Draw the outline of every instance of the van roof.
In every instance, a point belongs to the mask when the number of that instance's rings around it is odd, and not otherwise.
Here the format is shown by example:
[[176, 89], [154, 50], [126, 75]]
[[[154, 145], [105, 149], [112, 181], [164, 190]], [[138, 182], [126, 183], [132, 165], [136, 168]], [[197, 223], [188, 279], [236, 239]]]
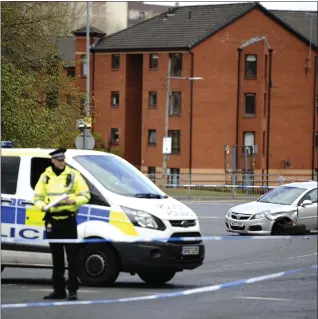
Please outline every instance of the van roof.
[[[54, 148], [46, 148], [48, 149], [42, 148], [4, 148], [2, 149], [1, 150], [1, 156], [15, 155], [22, 156], [29, 156], [46, 157], [50, 158], [49, 152], [50, 153], [56, 149]], [[116, 155], [110, 153], [99, 151], [86, 150], [76, 149], [67, 149], [66, 153], [65, 154], [66, 158], [71, 157], [78, 155], [99, 155], [114, 156]]]

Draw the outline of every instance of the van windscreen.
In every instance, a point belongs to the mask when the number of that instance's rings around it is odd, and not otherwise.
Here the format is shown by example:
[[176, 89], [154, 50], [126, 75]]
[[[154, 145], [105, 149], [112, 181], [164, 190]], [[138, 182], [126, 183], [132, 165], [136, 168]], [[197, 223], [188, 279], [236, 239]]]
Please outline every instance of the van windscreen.
[[95, 178], [107, 189], [112, 192], [123, 196], [153, 198], [166, 198], [167, 196], [151, 181], [135, 167], [126, 161], [118, 157], [101, 155], [79, 155], [72, 158], [76, 161]]

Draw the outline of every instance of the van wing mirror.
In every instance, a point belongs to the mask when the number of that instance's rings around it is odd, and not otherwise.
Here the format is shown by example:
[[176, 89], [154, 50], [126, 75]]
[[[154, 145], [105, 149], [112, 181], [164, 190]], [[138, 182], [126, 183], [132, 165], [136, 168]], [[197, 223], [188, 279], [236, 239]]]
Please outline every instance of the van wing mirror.
[[305, 207], [311, 205], [313, 202], [310, 200], [304, 200], [301, 204], [302, 207]]

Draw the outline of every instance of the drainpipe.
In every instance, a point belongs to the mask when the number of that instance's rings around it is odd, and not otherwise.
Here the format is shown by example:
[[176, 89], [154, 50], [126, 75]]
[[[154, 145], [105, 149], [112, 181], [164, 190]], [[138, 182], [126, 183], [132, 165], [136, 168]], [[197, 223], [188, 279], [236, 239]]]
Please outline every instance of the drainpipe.
[[[193, 123], [193, 91], [194, 81], [190, 81], [190, 128], [189, 147], [189, 184], [193, 183], [192, 182], [192, 149]], [[194, 77], [194, 56], [193, 52], [189, 51], [189, 52], [191, 56], [191, 77]]]
[[269, 71], [268, 90], [268, 108], [267, 117], [268, 115], [267, 124], [267, 150], [266, 159], [267, 179], [267, 186], [269, 186], [269, 167], [270, 147], [270, 130], [271, 110], [271, 98], [272, 78], [272, 54], [273, 50], [271, 49], [269, 49]]
[[[237, 83], [237, 101], [236, 120], [236, 146], [240, 145], [239, 144], [239, 123], [240, 105], [240, 89], [241, 83], [240, 85], [241, 73], [241, 53], [242, 49], [240, 48], [237, 49], [238, 53], [238, 64]], [[236, 151], [235, 158], [235, 162], [236, 164], [235, 166], [237, 169], [238, 165], [238, 151]]]
[[312, 163], [312, 180], [314, 180], [315, 176], [315, 159], [316, 147], [315, 143], [316, 125], [316, 118], [318, 109], [316, 112], [316, 97], [318, 94], [317, 82], [318, 62], [318, 56], [315, 57], [314, 80], [314, 89], [313, 108], [313, 142]]

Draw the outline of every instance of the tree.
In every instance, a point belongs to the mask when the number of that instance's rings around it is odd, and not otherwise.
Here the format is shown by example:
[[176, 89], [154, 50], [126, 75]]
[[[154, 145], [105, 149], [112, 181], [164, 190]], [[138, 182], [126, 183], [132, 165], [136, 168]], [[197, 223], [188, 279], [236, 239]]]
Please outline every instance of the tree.
[[2, 6], [1, 22], [2, 50], [1, 62], [2, 66], [2, 78], [1, 93], [2, 115], [1, 119], [2, 129], [2, 139], [14, 141], [16, 147], [74, 147], [74, 141], [78, 132], [75, 127], [77, 119], [82, 117], [82, 107], [81, 102], [83, 95], [75, 85], [75, 80], [68, 77], [65, 73], [58, 58], [56, 44], [57, 36], [63, 35], [69, 31], [63, 26], [68, 24], [69, 18], [64, 4], [45, 2], [4, 2]]

